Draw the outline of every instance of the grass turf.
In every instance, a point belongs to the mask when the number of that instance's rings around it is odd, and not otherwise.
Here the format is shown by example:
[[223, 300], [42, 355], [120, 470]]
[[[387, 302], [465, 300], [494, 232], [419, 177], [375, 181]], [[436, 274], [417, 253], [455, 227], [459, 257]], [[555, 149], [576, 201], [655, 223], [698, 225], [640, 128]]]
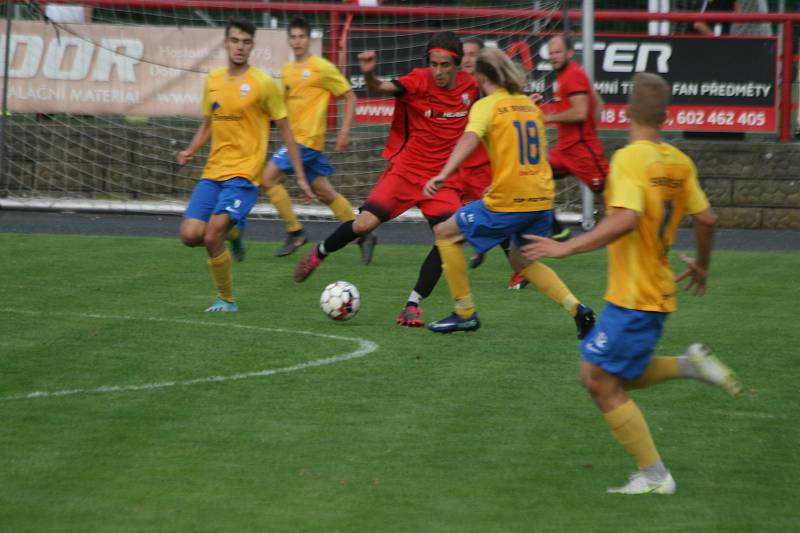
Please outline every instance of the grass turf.
[[[203, 315], [214, 296], [203, 253], [167, 239], [0, 235], [4, 253], [0, 331], [0, 523], [6, 531], [535, 531], [539, 532], [740, 531], [789, 531], [800, 519], [796, 504], [798, 391], [795, 358], [799, 332], [793, 321], [799, 253], [716, 253], [708, 296], [682, 298], [680, 310], [669, 319], [658, 353], [678, 354], [692, 341], [706, 341], [740, 373], [748, 392], [732, 401], [722, 391], [692, 382], [676, 382], [632, 393], [647, 418], [660, 451], [679, 484], [673, 497], [627, 497], [605, 494], [605, 487], [622, 483], [634, 464], [613, 440], [596, 408], [576, 380], [577, 354], [573, 320], [533, 289], [506, 291], [507, 266], [497, 250], [470, 276], [484, 326], [478, 333], [441, 336], [393, 325], [428, 247], [380, 245], [372, 266], [360, 266], [356, 246], [340, 251], [304, 284], [291, 282], [291, 271], [300, 254], [284, 259], [273, 258], [277, 243], [251, 243], [247, 261], [234, 267], [239, 314]], [[605, 280], [605, 254], [598, 252], [550, 263], [578, 296], [599, 311]], [[363, 301], [360, 314], [346, 324], [329, 321], [317, 307], [320, 289], [339, 278], [358, 285]], [[226, 381], [208, 379], [290, 367], [353, 352], [358, 342], [329, 336], [367, 339], [379, 347], [365, 357], [277, 374]], [[424, 305], [426, 320], [441, 318], [451, 311], [444, 281]], [[20, 399], [33, 392], [66, 394]]]

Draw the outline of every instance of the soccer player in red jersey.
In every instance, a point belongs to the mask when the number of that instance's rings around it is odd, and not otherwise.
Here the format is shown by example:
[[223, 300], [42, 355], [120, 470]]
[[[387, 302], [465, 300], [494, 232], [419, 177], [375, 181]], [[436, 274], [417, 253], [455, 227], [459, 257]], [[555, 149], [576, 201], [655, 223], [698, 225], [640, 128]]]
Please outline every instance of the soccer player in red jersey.
[[375, 75], [376, 55], [373, 50], [359, 53], [360, 66], [370, 93], [395, 96], [398, 116], [402, 116], [403, 120], [395, 120], [383, 155], [391, 162], [372, 189], [355, 220], [343, 223], [327, 238], [316, 246], [297, 264], [294, 274], [295, 281], [302, 282], [316, 269], [327, 256], [375, 229], [382, 223], [393, 219], [416, 205], [432, 226], [448, 218], [462, 205], [460, 189], [456, 184], [440, 189], [433, 197], [425, 197], [421, 189], [431, 174], [441, 169], [466, 125], [469, 109], [478, 96], [477, 84], [472, 76], [457, 69], [464, 51], [457, 35], [450, 32], [440, 32], [433, 35], [426, 49], [428, 67], [414, 69], [406, 75], [390, 81], [380, 79]]
[[[582, 68], [572, 60], [574, 55], [574, 47], [571, 39], [563, 35], [556, 35], [548, 41], [549, 60], [556, 73], [556, 94], [553, 102], [541, 105], [546, 123], [551, 124], [555, 123], [557, 127], [557, 143], [548, 150], [548, 158], [553, 169], [555, 179], [561, 179], [571, 174], [583, 182], [595, 193], [602, 193], [608, 171], [608, 164], [600, 141], [597, 134], [597, 116], [595, 112], [598, 102], [590, 80]], [[569, 231], [562, 228], [556, 221], [553, 230], [553, 239], [564, 240], [569, 237]]]

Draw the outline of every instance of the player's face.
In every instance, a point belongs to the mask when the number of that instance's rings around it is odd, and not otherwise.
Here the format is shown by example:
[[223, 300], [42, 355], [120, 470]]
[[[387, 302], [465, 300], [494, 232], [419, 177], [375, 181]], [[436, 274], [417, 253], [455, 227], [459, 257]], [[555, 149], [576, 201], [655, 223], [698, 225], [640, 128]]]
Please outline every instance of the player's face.
[[296, 59], [303, 59], [308, 53], [310, 42], [310, 38], [307, 32], [300, 28], [293, 28], [289, 31], [288, 38], [288, 43], [293, 52]]
[[248, 60], [253, 48], [254, 44], [253, 36], [235, 27], [231, 27], [225, 41], [225, 47], [229, 61], [232, 65], [239, 66], [247, 64]]
[[461, 69], [467, 73], [474, 74], [477, 58], [480, 51], [480, 46], [476, 43], [469, 42], [463, 44], [463, 56], [461, 64]]
[[452, 88], [455, 83], [455, 79], [457, 71], [455, 58], [445, 52], [431, 51], [429, 54], [429, 67], [431, 68], [435, 83], [438, 87], [447, 88]]
[[573, 50], [569, 50], [564, 42], [562, 38], [553, 38], [548, 43], [548, 48], [549, 60], [554, 70], [561, 70], [572, 58], [574, 54]]

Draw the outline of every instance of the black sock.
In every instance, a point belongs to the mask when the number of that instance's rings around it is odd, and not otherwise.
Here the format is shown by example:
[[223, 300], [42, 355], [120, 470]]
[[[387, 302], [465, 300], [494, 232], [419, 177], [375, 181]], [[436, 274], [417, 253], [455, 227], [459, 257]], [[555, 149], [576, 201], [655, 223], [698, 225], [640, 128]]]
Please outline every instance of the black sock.
[[511, 242], [510, 238], [503, 241], [502, 241], [500, 245], [506, 257], [509, 257], [510, 252], [511, 248]]
[[353, 220], [342, 223], [324, 242], [324, 252], [323, 257], [342, 248], [357, 238], [359, 237], [353, 230]]
[[294, 231], [289, 232], [290, 235], [294, 237], [298, 237], [304, 234], [304, 228], [301, 228], [301, 229]]
[[442, 274], [442, 262], [438, 248], [434, 245], [422, 264], [420, 268], [417, 282], [413, 290], [426, 299], [431, 294]]
[[553, 217], [552, 230], [552, 235], [555, 235], [562, 232], [564, 229], [562, 225], [559, 220], [555, 217]]

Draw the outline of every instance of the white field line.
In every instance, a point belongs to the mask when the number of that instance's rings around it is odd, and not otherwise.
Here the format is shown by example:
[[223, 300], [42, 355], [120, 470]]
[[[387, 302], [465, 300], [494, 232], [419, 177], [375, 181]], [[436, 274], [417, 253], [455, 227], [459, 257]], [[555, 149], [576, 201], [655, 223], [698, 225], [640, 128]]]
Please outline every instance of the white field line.
[[[129, 385], [110, 385], [85, 389], [71, 389], [52, 391], [35, 391], [25, 394], [6, 396], [0, 396], [0, 401], [8, 401], [86, 394], [144, 391], [179, 386], [185, 386], [248, 379], [293, 372], [315, 367], [329, 365], [365, 356], [377, 350], [379, 345], [363, 338], [324, 334], [314, 332], [236, 324], [177, 319], [171, 319], [148, 317], [119, 316], [76, 313], [63, 315], [104, 320], [135, 320], [201, 326], [234, 328], [275, 333], [284, 333], [306, 335], [330, 339], [358, 343], [356, 350], [335, 356], [314, 360], [289, 366], [221, 376], [213, 376], [181, 381], [169, 381]], [[8, 313], [34, 315], [45, 315], [41, 312], [0, 308], [0, 313]]]

